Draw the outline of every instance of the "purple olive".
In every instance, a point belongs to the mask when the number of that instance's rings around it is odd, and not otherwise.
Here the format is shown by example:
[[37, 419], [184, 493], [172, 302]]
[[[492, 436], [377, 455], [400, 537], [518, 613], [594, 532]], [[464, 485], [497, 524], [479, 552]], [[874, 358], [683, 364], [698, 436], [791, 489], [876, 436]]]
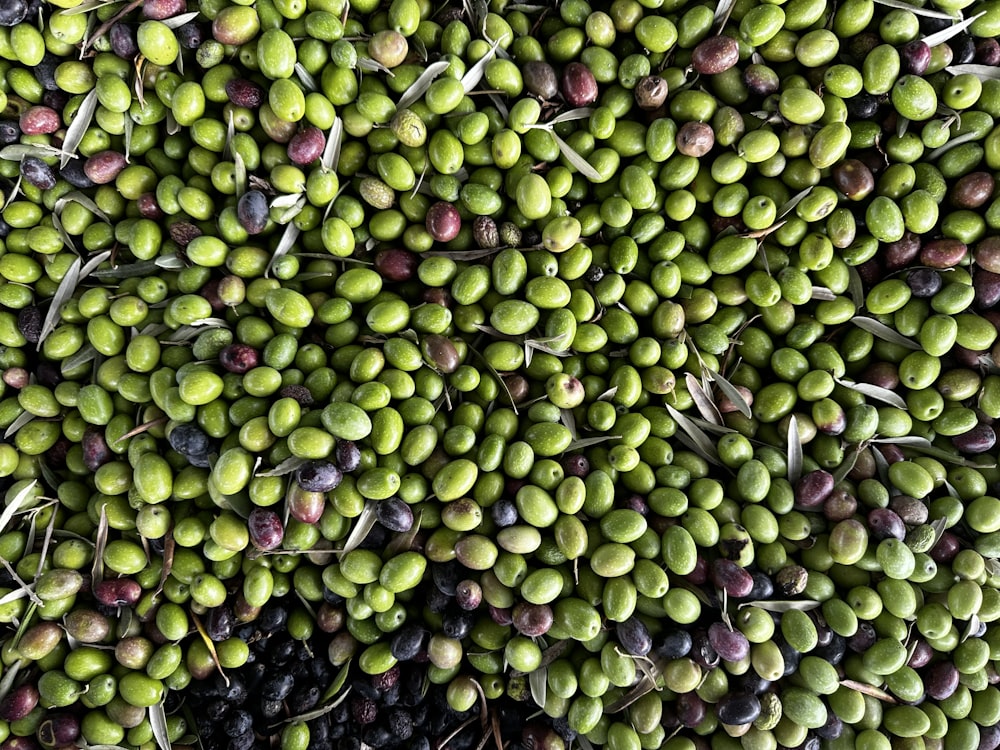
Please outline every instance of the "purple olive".
[[596, 101], [598, 96], [598, 84], [593, 74], [587, 66], [578, 62], [572, 62], [566, 66], [561, 77], [560, 90], [567, 103], [574, 107], [584, 107]]
[[266, 508], [258, 507], [251, 511], [247, 520], [247, 524], [251, 543], [257, 548], [263, 550], [270, 550], [279, 547], [283, 541], [284, 529], [279, 515], [275, 512]]

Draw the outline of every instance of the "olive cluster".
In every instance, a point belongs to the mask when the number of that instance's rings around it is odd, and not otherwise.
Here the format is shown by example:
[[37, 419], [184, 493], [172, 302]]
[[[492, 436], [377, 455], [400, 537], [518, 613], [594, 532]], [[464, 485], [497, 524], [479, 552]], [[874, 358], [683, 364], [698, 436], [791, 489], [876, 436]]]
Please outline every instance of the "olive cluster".
[[426, 0], [156, 0], [121, 2], [7, 0], [0, 10], [0, 466], [4, 497], [0, 520], [0, 749], [93, 745], [318, 748], [415, 744], [561, 748], [572, 741], [616, 750], [995, 749], [1000, 743], [1000, 474], [992, 460], [1000, 415], [1000, 195], [1000, 5], [943, 0], [932, 8], [871, 0], [701, 3], [676, 0], [430, 3]]

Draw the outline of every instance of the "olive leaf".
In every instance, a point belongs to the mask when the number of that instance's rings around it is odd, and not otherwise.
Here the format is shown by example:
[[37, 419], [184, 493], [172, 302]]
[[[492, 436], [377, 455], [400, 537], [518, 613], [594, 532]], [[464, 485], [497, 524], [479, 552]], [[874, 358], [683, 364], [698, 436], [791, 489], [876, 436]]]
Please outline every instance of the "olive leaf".
[[226, 136], [225, 139], [223, 153], [223, 158], [228, 158], [231, 152], [231, 144], [235, 134], [235, 128], [234, 115], [232, 110], [230, 110], [228, 119]]
[[671, 417], [675, 420], [682, 431], [676, 434], [678, 438], [706, 460], [717, 465], [721, 465], [716, 450], [714, 442], [697, 426], [686, 416], [669, 404], [664, 405]]
[[740, 391], [729, 381], [719, 373], [706, 367], [704, 370], [709, 376], [711, 381], [715, 383], [723, 394], [736, 408], [741, 414], [748, 418], [752, 417], [751, 408]]
[[291, 193], [287, 194], [283, 194], [276, 197], [270, 202], [270, 208], [284, 209], [295, 205], [299, 201], [303, 194], [301, 193]]
[[342, 549], [336, 551], [342, 554], [345, 554], [357, 548], [366, 538], [377, 521], [374, 502], [367, 501], [363, 509], [356, 519], [352, 530]]
[[930, 47], [935, 47], [962, 33], [979, 18], [986, 14], [985, 10], [973, 16], [940, 31], [925, 36], [921, 40]]
[[837, 299], [837, 295], [828, 288], [821, 286], [814, 286], [812, 288], [811, 300], [829, 301], [833, 301]]
[[685, 379], [688, 390], [692, 397], [696, 407], [705, 420], [718, 425], [722, 424], [721, 415], [709, 396], [692, 373], [687, 373]]
[[23, 411], [8, 427], [4, 433], [4, 439], [10, 438], [12, 436], [22, 427], [34, 419], [35, 415], [27, 411]]
[[470, 68], [466, 72], [461, 79], [461, 83], [466, 94], [470, 93], [479, 83], [482, 79], [485, 73], [485, 67], [494, 57], [499, 46], [499, 40], [492, 42], [492, 43], [489, 51]]
[[435, 79], [448, 69], [450, 63], [445, 60], [440, 60], [427, 66], [421, 74], [404, 92], [397, 102], [396, 106], [398, 111], [408, 107], [422, 97]]
[[169, 110], [166, 114], [166, 131], [168, 135], [172, 135], [177, 134], [180, 130], [180, 126]]
[[976, 64], [959, 64], [957, 65], [948, 66], [944, 69], [953, 75], [970, 74], [977, 76], [981, 80], [1000, 80], [1000, 67], [988, 65]]
[[29, 665], [33, 666], [33, 663], [27, 660], [15, 659], [10, 666], [5, 668], [2, 679], [0, 679], [0, 700], [4, 699], [10, 691], [23, 665]]
[[395, 74], [391, 70], [381, 63], [369, 57], [359, 57], [357, 61], [357, 67], [363, 71], [383, 73], [395, 78]]
[[319, 87], [315, 79], [309, 71], [302, 64], [297, 62], [294, 66], [295, 73], [307, 91], [308, 92], [315, 92], [319, 90]]
[[180, 258], [175, 255], [165, 255], [157, 258], [153, 261], [157, 267], [167, 270], [181, 270], [186, 266]]
[[618, 440], [623, 437], [620, 435], [604, 435], [590, 438], [585, 438], [573, 441], [567, 446], [567, 451], [575, 451], [605, 442], [613, 440]]
[[582, 107], [563, 112], [549, 120], [544, 125], [549, 129], [559, 123], [587, 118], [591, 116], [594, 110], [589, 107]]
[[813, 186], [809, 186], [793, 196], [780, 207], [777, 213], [776, 219], [778, 220], [782, 219], [787, 215], [806, 197], [811, 193]]
[[198, 11], [194, 11], [178, 15], [163, 21], [164, 25], [171, 29], [176, 29], [184, 25], [198, 17], [199, 13]]
[[343, 131], [343, 120], [338, 116], [336, 116], [328, 134], [325, 146], [324, 151], [321, 157], [321, 164], [324, 169], [328, 170], [336, 170], [339, 160]]
[[44, 144], [27, 144], [16, 143], [7, 146], [0, 150], [0, 159], [8, 161], [14, 161], [19, 162], [26, 156], [32, 156], [40, 158], [46, 158], [55, 156], [71, 158], [77, 158], [77, 155], [56, 147], [51, 146]]
[[844, 480], [853, 469], [857, 462], [861, 450], [861, 446], [855, 445], [847, 452], [844, 459], [833, 474], [835, 484], [839, 483]]
[[171, 750], [172, 746], [170, 742], [164, 705], [168, 689], [164, 688], [164, 699], [149, 707], [149, 720], [156, 745], [161, 750]]
[[94, 541], [95, 546], [91, 572], [93, 583], [96, 584], [100, 583], [103, 579], [104, 568], [103, 557], [108, 538], [109, 525], [106, 505], [102, 504], [100, 508], [99, 520], [95, 534]]
[[121, 0], [86, 0], [77, 6], [58, 11], [60, 15], [68, 16], [87, 13], [104, 7], [108, 5], [115, 4]]
[[954, 16], [947, 13], [918, 6], [916, 4], [902, 0], [874, 0], [875, 3], [896, 9], [909, 11], [916, 15], [947, 20], [954, 20]]
[[[346, 683], [350, 673], [350, 667], [353, 660], [349, 659], [341, 668], [331, 683], [324, 692], [321, 698], [321, 703], [328, 701], [340, 692]], [[333, 708], [344, 699], [352, 688], [349, 686], [345, 692], [333, 705]]]
[[307, 462], [308, 460], [293, 456], [282, 461], [275, 467], [267, 471], [254, 473], [258, 477], [280, 477], [292, 473]]
[[55, 328], [62, 307], [72, 296], [81, 281], [94, 270], [111, 255], [111, 251], [107, 250], [93, 256], [84, 267], [81, 257], [77, 257], [70, 266], [63, 278], [52, 299], [41, 329], [36, 349], [40, 350], [45, 339]]
[[974, 612], [969, 619], [966, 627], [961, 637], [960, 642], [964, 642], [970, 638], [975, 636], [979, 630], [981, 623], [977, 615]]
[[979, 469], [991, 469], [996, 467], [996, 462], [985, 464], [980, 464], [976, 462], [935, 446], [925, 437], [911, 435], [907, 436], [872, 440], [876, 443], [885, 442], [909, 447], [940, 460], [962, 466]]
[[798, 481], [801, 476], [803, 464], [803, 451], [798, 424], [797, 417], [793, 414], [789, 418], [787, 438], [787, 479], [793, 484]]
[[963, 144], [974, 141], [979, 140], [982, 136], [975, 131], [971, 131], [953, 138], [943, 145], [926, 154], [924, 161], [934, 161], [952, 149]]
[[[63, 142], [63, 153], [60, 157], [60, 166], [65, 168], [76, 153], [84, 135], [89, 127], [99, 105], [96, 88], [90, 91], [81, 102], [66, 132]], [[132, 118], [126, 118], [127, 122]]]
[[93, 214], [105, 222], [110, 223], [110, 219], [104, 211], [87, 195], [79, 191], [71, 191], [57, 200], [54, 211], [61, 211], [64, 206], [70, 202], [78, 203], [89, 210]]
[[301, 231], [299, 227], [293, 223], [288, 223], [276, 248], [268, 264], [265, 276], [268, 276], [276, 261], [290, 251], [294, 245]]
[[547, 668], [541, 667], [531, 672], [528, 676], [528, 681], [532, 699], [541, 709], [545, 706], [547, 695]]
[[783, 613], [792, 610], [809, 611], [821, 606], [821, 602], [814, 600], [756, 600], [738, 604], [738, 609], [742, 609], [748, 607], [752, 607], [776, 613]]
[[865, 303], [863, 283], [860, 274], [855, 266], [848, 266], [849, 281], [848, 286], [848, 293], [857, 310]]
[[728, 20], [736, 4], [736, 0], [721, 0], [716, 7], [712, 24], [721, 32]]
[[38, 479], [34, 479], [26, 485], [18, 492], [13, 497], [0, 515], [0, 530], [2, 530], [29, 498], [33, 498], [33, 493], [38, 483]]
[[596, 401], [611, 401], [617, 393], [619, 386], [612, 386], [597, 397]]
[[906, 401], [898, 394], [888, 389], [872, 384], [854, 382], [835, 378], [835, 382], [848, 389], [862, 394], [869, 398], [881, 401], [901, 409], [907, 409]]
[[19, 173], [17, 179], [10, 191], [10, 194], [7, 196], [2, 208], [5, 209], [15, 200], [19, 193], [22, 177]]
[[605, 181], [599, 172], [553, 130], [549, 132], [557, 145], [562, 155], [576, 168], [578, 172], [594, 182], [601, 183]]
[[566, 427], [570, 434], [571, 440], [575, 440], [579, 438], [575, 417], [571, 409], [562, 408], [560, 411], [560, 422]]
[[873, 318], [865, 316], [856, 316], [850, 321], [855, 325], [883, 340], [892, 343], [914, 350], [920, 350], [923, 348], [916, 342], [877, 320]]
[[233, 152], [234, 172], [235, 192], [237, 200], [243, 196], [247, 189], [247, 172], [245, 163], [243, 158], [239, 152]]

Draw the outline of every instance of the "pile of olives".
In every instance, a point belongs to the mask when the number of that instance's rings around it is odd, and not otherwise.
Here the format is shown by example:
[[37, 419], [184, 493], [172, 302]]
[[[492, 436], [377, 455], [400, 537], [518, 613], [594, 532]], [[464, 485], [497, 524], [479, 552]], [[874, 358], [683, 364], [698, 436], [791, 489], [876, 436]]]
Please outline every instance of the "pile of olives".
[[996, 750], [1000, 745], [1000, 491], [995, 420], [1000, 419], [1000, 4], [994, 0], [609, 0], [468, 0], [4, 0], [0, 15], [0, 750], [47, 748], [470, 748], [654, 750]]

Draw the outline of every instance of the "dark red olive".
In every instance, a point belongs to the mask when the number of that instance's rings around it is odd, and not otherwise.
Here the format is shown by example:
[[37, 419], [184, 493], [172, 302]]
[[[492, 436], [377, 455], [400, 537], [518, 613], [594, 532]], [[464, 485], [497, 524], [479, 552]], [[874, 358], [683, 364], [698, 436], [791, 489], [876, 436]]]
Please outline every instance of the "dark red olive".
[[314, 126], [309, 126], [301, 130], [292, 137], [287, 146], [287, 155], [292, 163], [301, 166], [308, 165], [320, 158], [324, 150], [326, 143], [325, 135], [320, 129]]
[[586, 106], [596, 101], [598, 96], [598, 84], [593, 74], [587, 66], [578, 62], [572, 62], [567, 65], [563, 72], [560, 84], [560, 89], [563, 97], [570, 106], [579, 107]]
[[431, 206], [426, 215], [425, 224], [427, 231], [436, 242], [449, 242], [457, 237], [462, 225], [462, 220], [456, 207], [451, 203], [440, 201]]

